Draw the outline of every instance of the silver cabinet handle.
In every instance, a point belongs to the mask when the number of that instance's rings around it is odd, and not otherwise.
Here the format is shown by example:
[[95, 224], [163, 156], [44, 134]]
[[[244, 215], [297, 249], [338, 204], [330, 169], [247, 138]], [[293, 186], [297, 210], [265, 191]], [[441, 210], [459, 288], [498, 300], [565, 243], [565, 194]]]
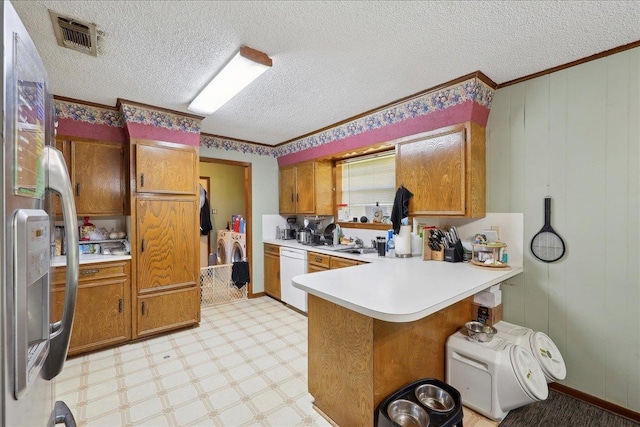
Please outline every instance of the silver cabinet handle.
[[48, 189], [60, 195], [62, 208], [63, 218], [68, 245], [67, 250], [65, 297], [62, 316], [61, 320], [50, 325], [50, 350], [47, 363], [44, 364], [43, 375], [47, 380], [52, 379], [60, 373], [66, 360], [74, 317], [74, 313], [76, 301], [79, 266], [79, 254], [77, 218], [72, 187], [66, 165], [62, 153], [53, 147], [45, 146], [45, 157], [47, 165], [48, 181]]
[[84, 270], [80, 271], [80, 274], [83, 275], [92, 275], [98, 273], [99, 273], [100, 270], [98, 269], [91, 269], [87, 270]]

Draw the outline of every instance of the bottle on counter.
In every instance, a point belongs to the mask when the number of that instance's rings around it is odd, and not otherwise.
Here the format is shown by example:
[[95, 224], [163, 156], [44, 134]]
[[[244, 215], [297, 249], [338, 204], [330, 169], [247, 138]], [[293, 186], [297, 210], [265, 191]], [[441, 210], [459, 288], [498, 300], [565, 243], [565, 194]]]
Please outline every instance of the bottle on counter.
[[395, 257], [395, 242], [393, 238], [393, 236], [388, 242], [388, 256], [391, 257]]

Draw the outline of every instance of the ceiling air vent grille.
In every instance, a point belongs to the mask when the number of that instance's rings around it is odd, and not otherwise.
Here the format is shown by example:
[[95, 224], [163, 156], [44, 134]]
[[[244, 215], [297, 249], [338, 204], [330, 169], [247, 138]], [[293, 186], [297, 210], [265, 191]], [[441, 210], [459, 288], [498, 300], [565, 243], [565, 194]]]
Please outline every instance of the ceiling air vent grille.
[[98, 49], [96, 25], [78, 20], [71, 17], [61, 15], [52, 11], [49, 11], [58, 44], [60, 46], [79, 51], [93, 56], [97, 56]]

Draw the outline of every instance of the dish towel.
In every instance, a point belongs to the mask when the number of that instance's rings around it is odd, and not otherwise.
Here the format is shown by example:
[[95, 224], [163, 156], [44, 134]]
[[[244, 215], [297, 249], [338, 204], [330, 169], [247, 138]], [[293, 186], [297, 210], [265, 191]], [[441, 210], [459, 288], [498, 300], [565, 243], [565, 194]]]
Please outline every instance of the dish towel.
[[248, 262], [244, 261], [234, 262], [232, 266], [232, 271], [231, 278], [237, 288], [240, 289], [244, 286], [250, 281], [249, 268]]
[[409, 200], [413, 197], [413, 193], [412, 193], [402, 185], [398, 189], [395, 196], [394, 203], [392, 209], [391, 218], [390, 218], [393, 225], [393, 229], [395, 234], [399, 234], [402, 219], [408, 217], [408, 208]]

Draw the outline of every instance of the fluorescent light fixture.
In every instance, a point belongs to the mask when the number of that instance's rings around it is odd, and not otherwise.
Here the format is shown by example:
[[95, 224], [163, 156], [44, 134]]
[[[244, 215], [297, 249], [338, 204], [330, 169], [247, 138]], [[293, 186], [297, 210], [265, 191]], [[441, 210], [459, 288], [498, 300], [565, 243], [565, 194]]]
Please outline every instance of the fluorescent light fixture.
[[198, 113], [208, 115], [212, 114], [234, 96], [247, 86], [259, 76], [272, 66], [272, 60], [266, 54], [243, 45], [236, 54], [211, 81], [196, 97], [188, 106], [188, 110]]

